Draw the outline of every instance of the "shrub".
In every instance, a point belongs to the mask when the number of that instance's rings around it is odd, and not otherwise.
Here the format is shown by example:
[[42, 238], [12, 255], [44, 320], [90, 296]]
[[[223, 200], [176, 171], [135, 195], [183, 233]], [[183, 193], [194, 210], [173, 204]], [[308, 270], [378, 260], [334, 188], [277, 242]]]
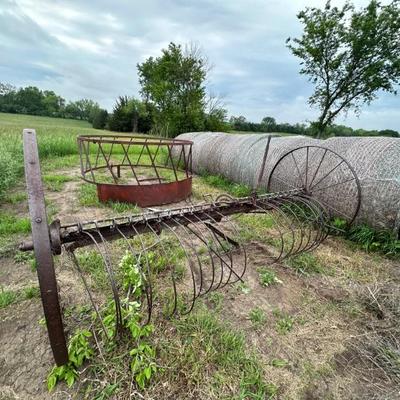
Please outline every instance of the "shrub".
[[94, 112], [92, 126], [96, 129], [104, 129], [107, 123], [108, 117], [108, 113], [106, 110], [102, 109], [98, 109]]

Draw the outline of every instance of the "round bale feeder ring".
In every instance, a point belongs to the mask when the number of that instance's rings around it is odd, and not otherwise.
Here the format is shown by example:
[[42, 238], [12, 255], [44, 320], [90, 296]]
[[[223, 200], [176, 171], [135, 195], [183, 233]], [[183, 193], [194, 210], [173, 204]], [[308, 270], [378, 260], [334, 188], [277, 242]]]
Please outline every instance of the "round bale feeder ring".
[[116, 201], [136, 204], [141, 207], [160, 205], [174, 203], [184, 200], [191, 195], [192, 187], [192, 142], [187, 140], [150, 137], [135, 135], [82, 135], [77, 138], [80, 157], [81, 172], [83, 180], [97, 186], [98, 197], [101, 202]]

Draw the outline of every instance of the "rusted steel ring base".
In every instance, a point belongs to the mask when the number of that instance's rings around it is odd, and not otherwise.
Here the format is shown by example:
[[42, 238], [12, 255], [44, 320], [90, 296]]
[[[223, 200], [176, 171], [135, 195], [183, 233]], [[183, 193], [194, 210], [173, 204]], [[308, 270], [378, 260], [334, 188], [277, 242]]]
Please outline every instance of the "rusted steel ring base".
[[97, 183], [97, 189], [98, 197], [101, 202], [114, 201], [124, 202], [136, 204], [141, 207], [153, 206], [174, 203], [184, 200], [191, 195], [192, 187], [192, 178], [190, 177], [183, 180], [171, 182], [143, 185], [129, 185], [105, 184]]

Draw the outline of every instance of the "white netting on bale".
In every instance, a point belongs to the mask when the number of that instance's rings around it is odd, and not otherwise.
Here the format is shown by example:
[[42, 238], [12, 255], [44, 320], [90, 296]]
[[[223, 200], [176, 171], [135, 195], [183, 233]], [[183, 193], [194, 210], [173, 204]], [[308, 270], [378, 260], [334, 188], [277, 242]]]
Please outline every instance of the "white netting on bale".
[[[266, 188], [271, 171], [279, 159], [291, 150], [308, 145], [325, 147], [337, 153], [349, 162], [359, 179], [361, 188], [361, 205], [356, 222], [365, 222], [379, 228], [399, 229], [400, 215], [400, 139], [380, 137], [379, 138], [341, 137], [332, 138], [324, 141], [301, 136], [289, 136], [287, 137], [272, 137], [261, 186]], [[212, 132], [196, 132], [183, 134], [178, 137], [193, 140], [193, 170], [198, 173], [205, 171], [211, 174], [220, 174], [233, 181], [243, 183], [255, 188], [268, 138], [268, 134], [249, 134], [243, 135]], [[352, 183], [341, 185], [340, 192], [335, 190], [335, 186], [340, 180], [347, 179], [349, 171], [341, 164], [329, 177], [323, 186], [328, 188], [318, 194], [320, 200], [326, 202], [334, 209], [336, 205], [351, 212], [357, 194]], [[309, 157], [308, 173], [312, 176], [317, 168], [320, 155], [313, 156], [312, 149], [307, 156], [305, 151], [297, 151], [292, 165], [288, 161], [281, 165], [280, 177], [282, 185], [273, 189], [284, 190], [295, 184], [294, 179], [294, 171], [303, 170], [306, 163], [306, 157]], [[325, 159], [322, 168], [329, 172], [329, 168], [336, 165], [334, 157]]]

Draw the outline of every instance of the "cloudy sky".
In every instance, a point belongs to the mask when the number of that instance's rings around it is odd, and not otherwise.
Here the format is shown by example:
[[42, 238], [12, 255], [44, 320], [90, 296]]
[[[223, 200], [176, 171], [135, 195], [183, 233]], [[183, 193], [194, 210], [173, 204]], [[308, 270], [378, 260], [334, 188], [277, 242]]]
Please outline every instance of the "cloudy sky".
[[[72, 0], [68, 1], [48, 0], [0, 0], [0, 81], [19, 86], [34, 85], [44, 89], [51, 89], [67, 99], [91, 98], [110, 110], [115, 98], [123, 94], [138, 96], [139, 89], [136, 64], [151, 56], [157, 56], [170, 41], [181, 43], [196, 42], [213, 65], [208, 85], [210, 91], [223, 97], [225, 105], [231, 115], [243, 115], [250, 120], [259, 121], [266, 115], [274, 116], [280, 122], [305, 122], [315, 117], [317, 113], [306, 104], [313, 87], [300, 75], [298, 61], [285, 46], [286, 37], [300, 35], [301, 27], [295, 14], [306, 5], [323, 5], [321, 0], [151, 0], [144, 1], [132, 0]], [[365, 107], [359, 118], [352, 114], [337, 121], [356, 128], [377, 129], [389, 128], [400, 130], [400, 97], [382, 94], [370, 107]], [[357, 0], [356, 5], [367, 5], [367, 0]], [[333, 0], [332, 4], [343, 4], [342, 0]]]

